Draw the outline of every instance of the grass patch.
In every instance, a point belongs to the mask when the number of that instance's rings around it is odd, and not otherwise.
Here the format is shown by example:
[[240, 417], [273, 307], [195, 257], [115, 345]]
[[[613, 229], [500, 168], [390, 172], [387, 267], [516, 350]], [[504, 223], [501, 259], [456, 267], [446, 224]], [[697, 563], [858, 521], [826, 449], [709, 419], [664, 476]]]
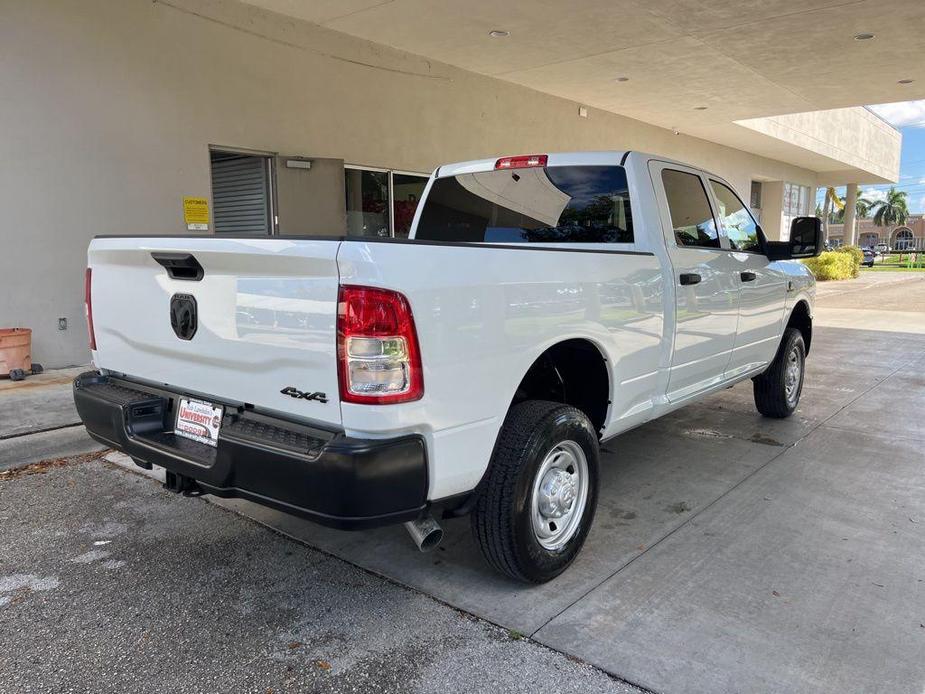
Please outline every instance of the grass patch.
[[871, 268], [863, 267], [861, 272], [925, 272], [925, 266], [920, 265], [912, 267], [893, 265], [875, 265]]

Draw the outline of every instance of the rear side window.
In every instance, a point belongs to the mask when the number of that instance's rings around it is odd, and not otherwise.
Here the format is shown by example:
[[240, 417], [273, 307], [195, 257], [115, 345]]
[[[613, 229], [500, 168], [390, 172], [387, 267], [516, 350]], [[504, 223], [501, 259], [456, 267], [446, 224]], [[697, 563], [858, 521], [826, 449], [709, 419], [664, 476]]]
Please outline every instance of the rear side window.
[[435, 179], [424, 203], [415, 238], [423, 240], [470, 242], [529, 243], [536, 242], [586, 243], [631, 243], [633, 239], [631, 211], [625, 169], [618, 166], [562, 166], [558, 167], [538, 167], [473, 173]]
[[661, 173], [668, 204], [675, 239], [678, 246], [720, 248], [719, 238], [707, 195], [699, 176], [689, 173], [665, 168]]
[[718, 213], [723, 227], [733, 250], [752, 252], [761, 252], [761, 246], [758, 238], [757, 225], [751, 215], [734, 192], [727, 186], [717, 181], [711, 179], [710, 183], [719, 208]]

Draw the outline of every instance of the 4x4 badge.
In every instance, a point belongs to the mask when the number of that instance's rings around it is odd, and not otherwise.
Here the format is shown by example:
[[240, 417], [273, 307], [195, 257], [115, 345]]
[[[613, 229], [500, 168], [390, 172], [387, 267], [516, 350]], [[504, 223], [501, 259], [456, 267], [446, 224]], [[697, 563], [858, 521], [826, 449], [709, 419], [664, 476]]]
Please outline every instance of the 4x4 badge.
[[290, 386], [281, 389], [280, 393], [298, 399], [303, 399], [311, 401], [318, 401], [322, 403], [327, 403], [328, 401], [326, 394], [322, 392], [304, 392]]

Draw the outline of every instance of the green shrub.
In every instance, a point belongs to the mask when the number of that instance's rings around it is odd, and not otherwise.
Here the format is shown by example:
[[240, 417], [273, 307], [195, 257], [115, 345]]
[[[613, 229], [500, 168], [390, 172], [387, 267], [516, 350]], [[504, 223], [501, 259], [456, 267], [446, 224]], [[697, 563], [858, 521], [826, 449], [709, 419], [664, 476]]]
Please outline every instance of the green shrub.
[[853, 278], [858, 276], [860, 263], [855, 261], [855, 257], [851, 252], [835, 251], [823, 252], [820, 256], [803, 260], [804, 264], [808, 266], [818, 281], [841, 280]]
[[853, 246], [840, 246], [835, 252], [849, 255], [852, 259], [854, 268], [852, 277], [858, 277], [859, 275], [861, 264], [863, 261], [863, 253], [860, 248]]

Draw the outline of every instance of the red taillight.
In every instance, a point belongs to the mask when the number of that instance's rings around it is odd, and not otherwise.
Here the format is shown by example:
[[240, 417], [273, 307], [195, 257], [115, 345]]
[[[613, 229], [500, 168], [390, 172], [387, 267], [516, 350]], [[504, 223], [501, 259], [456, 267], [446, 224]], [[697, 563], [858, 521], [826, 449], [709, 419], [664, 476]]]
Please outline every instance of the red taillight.
[[546, 167], [548, 158], [546, 154], [536, 154], [534, 155], [528, 155], [509, 157], [498, 159], [495, 165], [495, 169], [512, 169], [538, 167]]
[[93, 322], [92, 305], [92, 295], [91, 291], [92, 283], [92, 272], [91, 268], [87, 268], [85, 274], [85, 307], [86, 317], [89, 339], [89, 347], [93, 352], [97, 349]]
[[337, 330], [340, 395], [343, 402], [370, 404], [384, 404], [405, 402], [420, 399], [423, 395], [423, 377], [419, 347], [410, 305], [403, 295], [395, 291], [361, 286], [340, 286], [338, 301]]

